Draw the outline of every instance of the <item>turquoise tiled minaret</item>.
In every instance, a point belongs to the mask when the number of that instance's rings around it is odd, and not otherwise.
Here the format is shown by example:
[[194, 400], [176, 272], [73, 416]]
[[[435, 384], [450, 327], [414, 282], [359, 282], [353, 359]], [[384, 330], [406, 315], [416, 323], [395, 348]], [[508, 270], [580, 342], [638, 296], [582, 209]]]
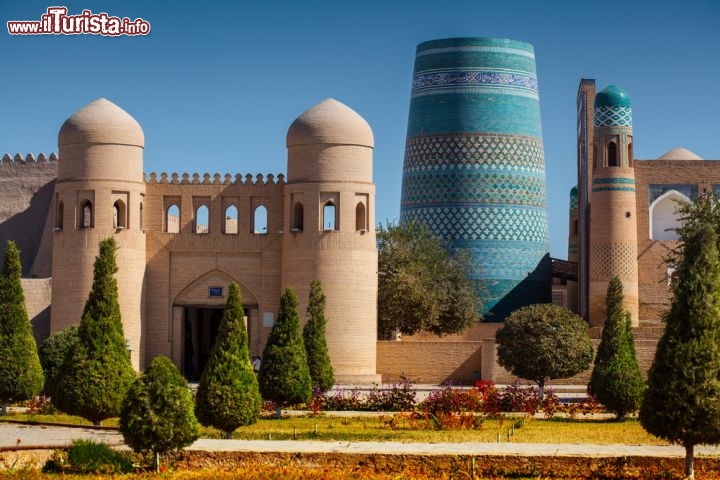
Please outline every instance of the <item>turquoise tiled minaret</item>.
[[412, 88], [402, 186], [401, 222], [416, 220], [427, 223], [432, 230], [448, 241], [451, 249], [469, 249], [473, 259], [473, 277], [479, 280], [483, 291], [485, 320], [502, 321], [510, 312], [523, 305], [550, 302], [549, 248], [545, 173], [538, 90], [533, 47], [527, 43], [506, 39], [478, 38], [450, 38], [421, 43], [417, 48]]

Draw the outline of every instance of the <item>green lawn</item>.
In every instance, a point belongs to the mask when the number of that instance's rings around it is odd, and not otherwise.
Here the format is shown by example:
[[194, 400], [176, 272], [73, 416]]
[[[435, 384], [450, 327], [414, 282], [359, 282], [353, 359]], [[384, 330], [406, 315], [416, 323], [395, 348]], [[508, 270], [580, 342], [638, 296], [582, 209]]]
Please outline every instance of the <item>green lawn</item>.
[[[308, 439], [332, 441], [389, 441], [412, 442], [488, 442], [507, 441], [509, 431], [513, 442], [546, 443], [632, 444], [658, 445], [667, 443], [646, 433], [635, 418], [620, 422], [606, 420], [576, 419], [542, 419], [534, 418], [523, 421], [516, 418], [486, 419], [479, 428], [438, 430], [429, 428], [429, 422], [423, 419], [411, 419], [403, 414], [388, 413], [380, 416], [338, 417], [322, 414], [314, 418], [308, 416], [277, 419], [261, 418], [257, 424], [235, 430], [233, 437], [238, 439], [271, 440]], [[63, 415], [19, 415], [9, 415], [6, 419], [90, 425], [85, 419]], [[221, 438], [222, 434], [213, 428], [203, 428], [202, 437]], [[102, 423], [107, 426], [117, 426], [117, 419], [110, 419]]]

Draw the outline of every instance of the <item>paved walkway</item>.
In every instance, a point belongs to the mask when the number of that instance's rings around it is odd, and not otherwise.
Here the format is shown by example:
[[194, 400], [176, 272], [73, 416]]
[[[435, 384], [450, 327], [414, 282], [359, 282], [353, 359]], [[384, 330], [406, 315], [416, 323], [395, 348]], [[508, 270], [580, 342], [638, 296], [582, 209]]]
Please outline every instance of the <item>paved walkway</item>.
[[[375, 442], [273, 441], [201, 439], [188, 448], [189, 450], [275, 453], [330, 453], [428, 455], [467, 455], [482, 456], [487, 455], [612, 457], [633, 456], [666, 457], [684, 457], [684, 448], [677, 446], [608, 445], [517, 443], [421, 443]], [[0, 448], [40, 446], [46, 448], [58, 448], [67, 446], [75, 439], [91, 439], [113, 445], [121, 445], [123, 441], [122, 437], [117, 431], [80, 428], [33, 426], [4, 423], [0, 423]], [[720, 447], [698, 446], [695, 452], [697, 456], [720, 456]]]

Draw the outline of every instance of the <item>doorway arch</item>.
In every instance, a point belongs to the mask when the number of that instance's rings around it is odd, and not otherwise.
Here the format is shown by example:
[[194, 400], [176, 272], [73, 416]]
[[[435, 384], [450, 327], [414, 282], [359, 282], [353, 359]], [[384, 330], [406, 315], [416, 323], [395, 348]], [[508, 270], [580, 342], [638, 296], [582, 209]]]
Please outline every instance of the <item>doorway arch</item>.
[[172, 304], [173, 360], [185, 377], [192, 381], [199, 379], [206, 364], [217, 335], [224, 308], [227, 302], [230, 282], [239, 284], [246, 318], [246, 327], [248, 335], [248, 346], [257, 345], [259, 333], [257, 297], [244, 285], [225, 271], [216, 268], [198, 276], [184, 287], [174, 299]]

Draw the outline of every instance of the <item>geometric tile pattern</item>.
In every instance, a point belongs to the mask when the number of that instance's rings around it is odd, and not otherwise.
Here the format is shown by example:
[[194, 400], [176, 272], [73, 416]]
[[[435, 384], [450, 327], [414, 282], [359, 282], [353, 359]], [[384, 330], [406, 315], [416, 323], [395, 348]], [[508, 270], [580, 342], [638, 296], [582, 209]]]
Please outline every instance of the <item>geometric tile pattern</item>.
[[674, 190], [682, 194], [686, 197], [692, 200], [698, 197], [698, 184], [650, 184], [649, 186], [648, 205], [652, 204], [658, 197], [669, 191]]
[[546, 187], [544, 178], [536, 175], [517, 175], [499, 172], [469, 172], [446, 171], [442, 172], [422, 172], [406, 173], [403, 181], [402, 202], [403, 206], [457, 203], [501, 204], [512, 205], [524, 205], [536, 207], [546, 207]]
[[[518, 276], [525, 279], [530, 271], [537, 267], [539, 261], [547, 252], [536, 244], [523, 242], [489, 241], [482, 243], [457, 241], [456, 245], [468, 251], [472, 258], [482, 261], [482, 268], [475, 270], [473, 277], [477, 279], [488, 279], [517, 280]], [[530, 256], [525, 264], [517, 262], [517, 256]]]
[[546, 209], [530, 208], [510, 208], [506, 206], [495, 207], [491, 206], [449, 205], [431, 206], [405, 207], [401, 214], [401, 221], [410, 220], [418, 220], [432, 227], [433, 231], [444, 238], [455, 240], [499, 241], [513, 242], [517, 241], [534, 243], [546, 248], [548, 241], [548, 226]]
[[528, 96], [532, 98], [537, 98], [538, 85], [535, 74], [516, 71], [491, 71], [479, 69], [467, 70], [450, 69], [450, 70], [417, 73], [413, 78], [411, 96], [416, 96], [422, 94], [431, 94], [452, 93], [458, 91], [469, 92], [476, 88], [483, 92], [490, 92], [494, 90], [498, 93], [518, 94]]
[[595, 107], [594, 122], [595, 127], [615, 126], [632, 127], [632, 107], [616, 106], [600, 106]]
[[633, 178], [623, 177], [619, 177], [615, 178], [612, 177], [608, 178], [595, 178], [592, 182], [592, 192], [607, 192], [614, 191], [635, 192], [635, 181]]
[[606, 184], [626, 184], [635, 185], [635, 179], [631, 177], [604, 177], [602, 178], [594, 178], [592, 182], [593, 185]]
[[403, 171], [408, 172], [434, 170], [441, 171], [467, 169], [499, 170], [522, 173], [532, 173], [544, 176], [543, 142], [541, 138], [524, 135], [465, 133], [462, 134], [425, 135], [407, 139]]
[[577, 210], [578, 208], [579, 203], [578, 198], [578, 191], [577, 186], [576, 186], [571, 189], [570, 196], [570, 204], [569, 206], [570, 210]]
[[449, 243], [451, 249], [461, 248], [468, 251], [472, 259], [471, 275], [483, 284], [485, 297], [484, 312], [494, 314], [493, 320], [501, 320], [515, 307], [550, 299], [550, 275], [546, 180], [538, 98], [538, 87], [532, 46], [514, 40], [462, 38], [424, 42], [418, 46], [414, 72], [403, 174], [400, 221], [420, 221]]
[[607, 186], [593, 187], [591, 192], [635, 192], [635, 188], [627, 186], [619, 186], [609, 185]]

